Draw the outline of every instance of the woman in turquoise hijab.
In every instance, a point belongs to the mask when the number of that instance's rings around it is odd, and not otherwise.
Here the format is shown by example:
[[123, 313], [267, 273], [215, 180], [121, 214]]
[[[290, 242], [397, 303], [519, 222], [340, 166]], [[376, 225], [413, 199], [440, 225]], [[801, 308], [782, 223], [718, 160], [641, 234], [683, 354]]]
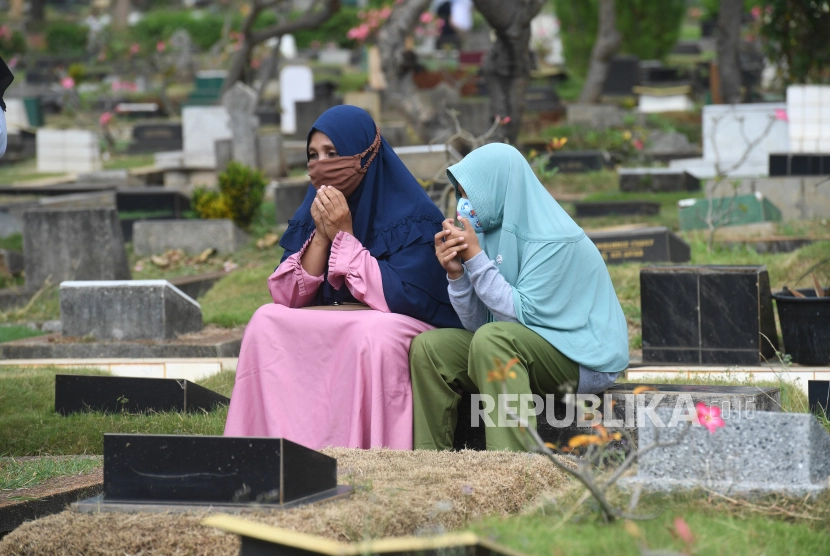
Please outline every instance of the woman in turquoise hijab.
[[[519, 414], [517, 402], [529, 405], [531, 394], [598, 393], [610, 386], [628, 365], [628, 328], [603, 258], [592, 242], [539, 182], [529, 164], [515, 148], [504, 144], [491, 144], [477, 149], [446, 171], [457, 192], [461, 231], [448, 219], [435, 237], [436, 255], [448, 274], [450, 299], [465, 329], [435, 329], [414, 338], [410, 351], [414, 409], [414, 448], [419, 449], [452, 449], [460, 391], [479, 393], [491, 420], [484, 418], [488, 450], [526, 450], [524, 436], [507, 415], [503, 415], [497, 396], [503, 392], [501, 382], [488, 380], [496, 359], [504, 363], [516, 358], [506, 382], [511, 407]], [[534, 428], [537, 422], [532, 409], [523, 413]]]

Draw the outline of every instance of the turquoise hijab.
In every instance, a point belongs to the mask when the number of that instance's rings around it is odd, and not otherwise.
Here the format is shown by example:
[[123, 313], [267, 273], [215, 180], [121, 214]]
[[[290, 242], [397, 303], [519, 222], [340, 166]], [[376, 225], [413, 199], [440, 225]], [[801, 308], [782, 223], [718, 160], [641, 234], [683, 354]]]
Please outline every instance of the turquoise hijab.
[[536, 332], [569, 358], [587, 369], [602, 372], [620, 372], [628, 366], [628, 333], [626, 321], [602, 256], [589, 238], [544, 188], [521, 153], [510, 145], [494, 143], [479, 148], [448, 169], [447, 174], [457, 190], [461, 184], [484, 229], [477, 237], [488, 258], [495, 261], [501, 274], [513, 288], [513, 301], [518, 321]]

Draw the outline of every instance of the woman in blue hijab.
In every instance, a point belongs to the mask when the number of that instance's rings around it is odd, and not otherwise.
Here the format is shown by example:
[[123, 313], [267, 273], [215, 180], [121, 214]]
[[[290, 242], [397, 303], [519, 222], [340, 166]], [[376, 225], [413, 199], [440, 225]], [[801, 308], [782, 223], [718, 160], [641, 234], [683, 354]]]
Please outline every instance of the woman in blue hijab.
[[280, 241], [285, 255], [267, 283], [274, 303], [261, 307], [250, 320], [243, 340], [225, 433], [231, 436], [269, 436], [286, 438], [315, 450], [326, 446], [412, 448], [412, 405], [407, 354], [412, 337], [433, 327], [461, 327], [447, 292], [445, 274], [434, 253], [434, 236], [442, 227], [443, 215], [383, 138], [368, 112], [354, 106], [338, 106], [322, 114], [309, 133], [307, 144], [311, 186]]
[[[571, 393], [598, 394], [612, 384], [628, 364], [628, 327], [604, 261], [594, 244], [545, 189], [521, 153], [509, 145], [492, 144], [477, 149], [446, 171], [457, 191], [459, 217], [465, 229], [458, 230], [449, 219], [435, 238], [436, 255], [448, 274], [450, 297], [466, 330], [436, 330], [423, 333], [414, 340], [410, 354], [414, 401], [414, 448], [452, 449], [460, 390], [482, 394], [487, 449], [526, 450], [525, 436], [498, 402], [505, 383], [513, 410], [535, 428], [537, 415], [544, 407], [534, 407], [533, 397]], [[500, 372], [497, 360], [511, 367]]]

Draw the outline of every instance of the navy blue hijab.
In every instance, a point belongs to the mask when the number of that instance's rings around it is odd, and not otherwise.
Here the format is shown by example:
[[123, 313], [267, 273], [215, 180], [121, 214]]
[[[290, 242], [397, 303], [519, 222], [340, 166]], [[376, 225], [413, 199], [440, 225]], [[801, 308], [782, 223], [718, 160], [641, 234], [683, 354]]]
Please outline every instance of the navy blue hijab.
[[[378, 154], [372, 162], [362, 182], [347, 201], [352, 214], [353, 234], [378, 262], [382, 276], [384, 297], [391, 312], [407, 315], [437, 327], [462, 327], [449, 299], [445, 272], [435, 257], [434, 236], [442, 227], [443, 215], [386, 141], [382, 139]], [[357, 107], [344, 105], [329, 109], [318, 118], [308, 135], [309, 142], [314, 131], [320, 131], [329, 137], [340, 156], [352, 156], [367, 150], [376, 137], [376, 124], [366, 111]], [[282, 261], [300, 250], [316, 228], [309, 210], [317, 191], [310, 185], [303, 202], [294, 215], [280, 241], [285, 250]], [[339, 291], [328, 282], [327, 277], [317, 294], [316, 305], [355, 301], [345, 284]]]

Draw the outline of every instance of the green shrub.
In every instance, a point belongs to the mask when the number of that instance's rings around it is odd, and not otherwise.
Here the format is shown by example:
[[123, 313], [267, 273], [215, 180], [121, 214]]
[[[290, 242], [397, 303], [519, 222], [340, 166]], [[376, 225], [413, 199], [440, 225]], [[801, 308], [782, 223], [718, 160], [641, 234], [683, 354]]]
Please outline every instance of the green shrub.
[[195, 190], [192, 197], [192, 205], [201, 218], [231, 218], [240, 228], [248, 230], [257, 215], [263, 200], [266, 184], [266, 180], [261, 172], [250, 168], [238, 162], [231, 162], [225, 171], [219, 175], [219, 191], [203, 189]]
[[86, 26], [68, 21], [55, 21], [48, 24], [45, 30], [45, 40], [48, 53], [57, 54], [78, 53], [86, 50], [89, 30]]
[[8, 26], [4, 25], [0, 27], [0, 55], [7, 60], [13, 56], [19, 54], [25, 54], [27, 45], [25, 37], [23, 33], [16, 30], [11, 30]]
[[312, 42], [317, 41], [323, 46], [331, 41], [342, 48], [352, 48], [356, 46], [355, 41], [347, 38], [347, 34], [350, 29], [360, 24], [361, 20], [358, 17], [358, 8], [342, 7], [336, 12], [330, 18], [316, 28], [300, 30], [294, 33], [297, 47], [301, 49], [309, 48]]
[[221, 15], [185, 10], [160, 10], [147, 13], [130, 31], [133, 40], [145, 47], [154, 49], [157, 41], [167, 41], [176, 30], [183, 29], [189, 33], [194, 43], [202, 50], [207, 50], [220, 39], [224, 20]]

